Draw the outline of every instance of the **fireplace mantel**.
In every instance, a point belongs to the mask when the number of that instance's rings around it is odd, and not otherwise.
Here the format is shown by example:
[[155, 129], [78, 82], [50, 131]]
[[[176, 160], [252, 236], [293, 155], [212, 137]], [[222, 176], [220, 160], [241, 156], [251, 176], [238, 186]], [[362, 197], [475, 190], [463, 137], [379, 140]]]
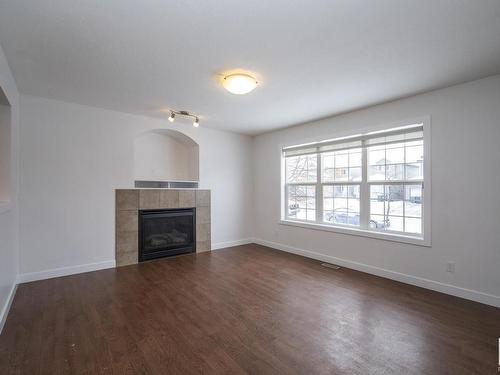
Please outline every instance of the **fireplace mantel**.
[[210, 203], [210, 190], [196, 189], [116, 189], [115, 194], [116, 207], [115, 226], [115, 254], [117, 267], [138, 263], [138, 251], [139, 243], [138, 222], [139, 210], [156, 209], [196, 208], [196, 249], [197, 253], [211, 250], [211, 226]]

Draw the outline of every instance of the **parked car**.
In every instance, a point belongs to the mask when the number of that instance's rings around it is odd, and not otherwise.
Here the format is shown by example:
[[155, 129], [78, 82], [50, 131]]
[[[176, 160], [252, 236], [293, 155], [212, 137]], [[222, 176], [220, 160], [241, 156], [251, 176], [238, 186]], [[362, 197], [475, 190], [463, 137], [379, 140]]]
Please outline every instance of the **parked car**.
[[[340, 209], [335, 209], [332, 213], [328, 213], [325, 217], [326, 221], [338, 224], [354, 225], [359, 226], [360, 224], [360, 215], [356, 213], [349, 212], [346, 208], [338, 208]], [[387, 219], [380, 221], [371, 219], [369, 222], [370, 228], [375, 229], [384, 229], [390, 227], [390, 221], [387, 217]]]
[[410, 202], [420, 204], [422, 203], [421, 198], [421, 196], [411, 196], [409, 200]]
[[358, 225], [360, 224], [360, 218], [359, 214], [347, 212], [349, 211], [345, 208], [340, 208], [335, 210], [331, 213], [326, 214], [326, 221], [332, 222], [337, 224]]
[[289, 216], [295, 216], [300, 209], [299, 206], [299, 204], [295, 203], [297, 204], [293, 204], [289, 205]]
[[390, 222], [389, 218], [386, 218], [386, 219], [379, 221], [381, 220], [376, 220], [370, 219], [369, 224], [371, 229], [385, 229], [390, 227]]

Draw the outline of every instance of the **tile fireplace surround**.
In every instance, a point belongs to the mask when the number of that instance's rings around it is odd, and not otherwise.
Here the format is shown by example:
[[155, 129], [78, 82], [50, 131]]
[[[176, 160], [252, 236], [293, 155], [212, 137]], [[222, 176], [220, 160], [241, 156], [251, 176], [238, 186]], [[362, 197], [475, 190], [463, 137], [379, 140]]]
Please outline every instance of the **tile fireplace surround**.
[[139, 210], [146, 209], [196, 208], [196, 251], [197, 253], [211, 250], [211, 226], [210, 203], [210, 190], [192, 189], [117, 189], [115, 192], [116, 208], [115, 225], [115, 248], [116, 266], [123, 266], [138, 263], [138, 222]]

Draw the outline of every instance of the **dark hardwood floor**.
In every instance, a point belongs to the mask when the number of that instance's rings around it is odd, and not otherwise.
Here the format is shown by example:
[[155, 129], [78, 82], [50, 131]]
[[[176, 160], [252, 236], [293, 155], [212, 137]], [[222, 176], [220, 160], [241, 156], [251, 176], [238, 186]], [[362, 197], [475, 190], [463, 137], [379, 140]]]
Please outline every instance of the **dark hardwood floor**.
[[199, 374], [493, 374], [497, 373], [497, 339], [500, 335], [500, 309], [495, 308], [347, 269], [335, 270], [322, 267], [319, 262], [256, 245], [246, 245], [215, 252], [184, 256], [124, 267], [24, 284], [19, 286], [3, 333], [0, 337], [0, 374]]

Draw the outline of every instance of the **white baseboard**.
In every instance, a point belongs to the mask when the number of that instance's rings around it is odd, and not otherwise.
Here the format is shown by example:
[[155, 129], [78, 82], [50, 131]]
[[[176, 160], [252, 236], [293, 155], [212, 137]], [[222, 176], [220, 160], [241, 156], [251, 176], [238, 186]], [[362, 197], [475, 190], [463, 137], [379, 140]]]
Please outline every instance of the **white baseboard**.
[[6, 302], [5, 303], [1, 311], [0, 318], [0, 335], [2, 331], [6, 321], [8, 313], [12, 304], [17, 288], [17, 283], [13, 284]]
[[345, 267], [382, 277], [409, 284], [428, 289], [459, 297], [467, 299], [496, 307], [500, 307], [500, 296], [493, 295], [452, 285], [397, 272], [361, 263], [319, 253], [265, 240], [256, 238], [255, 237], [254, 242], [261, 245], [307, 257], [339, 265]]
[[65, 267], [61, 268], [53, 269], [30, 273], [19, 274], [17, 278], [17, 284], [28, 282], [52, 278], [70, 275], [87, 272], [110, 268], [114, 268], [116, 265], [115, 259], [101, 262], [85, 264], [76, 266]]
[[216, 250], [225, 248], [230, 247], [248, 244], [254, 242], [254, 238], [245, 238], [247, 239], [243, 239], [232, 241], [221, 242], [213, 244], [212, 245], [211, 250]]

